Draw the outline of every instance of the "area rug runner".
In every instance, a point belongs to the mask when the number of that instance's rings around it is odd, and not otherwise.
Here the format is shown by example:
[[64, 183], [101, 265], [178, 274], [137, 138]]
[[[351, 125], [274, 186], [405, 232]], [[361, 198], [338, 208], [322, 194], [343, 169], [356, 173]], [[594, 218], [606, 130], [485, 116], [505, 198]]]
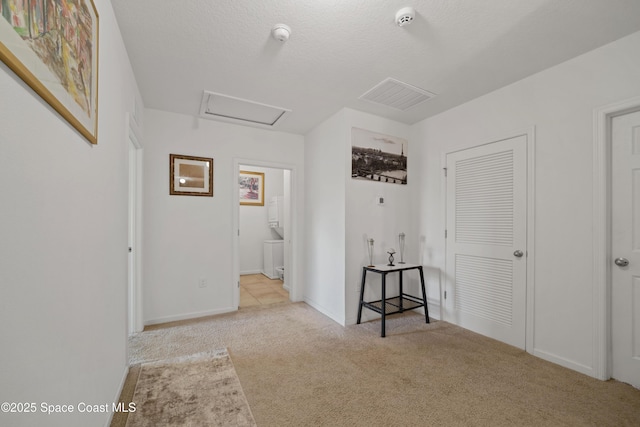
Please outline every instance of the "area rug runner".
[[142, 364], [133, 399], [136, 404], [136, 411], [128, 414], [126, 427], [192, 426], [257, 426], [254, 419], [229, 355], [225, 349], [215, 351], [177, 358], [146, 363]]

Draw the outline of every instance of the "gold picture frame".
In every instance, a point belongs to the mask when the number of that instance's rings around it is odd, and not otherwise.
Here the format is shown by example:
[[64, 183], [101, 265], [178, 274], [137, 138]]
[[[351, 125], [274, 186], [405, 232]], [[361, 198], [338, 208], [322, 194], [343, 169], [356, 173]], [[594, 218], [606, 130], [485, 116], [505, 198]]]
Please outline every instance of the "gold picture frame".
[[239, 191], [240, 205], [257, 206], [264, 206], [264, 194], [265, 182], [264, 173], [248, 171], [239, 171]]
[[27, 2], [20, 0], [1, 0], [0, 5], [0, 60], [4, 63], [83, 136], [92, 144], [97, 144], [98, 116], [98, 71], [99, 17], [93, 0], [67, 0], [63, 3], [52, 0], [34, 0]]
[[170, 168], [169, 172], [170, 180], [170, 195], [183, 195], [213, 197], [213, 158], [209, 158], [174, 154], [170, 154]]

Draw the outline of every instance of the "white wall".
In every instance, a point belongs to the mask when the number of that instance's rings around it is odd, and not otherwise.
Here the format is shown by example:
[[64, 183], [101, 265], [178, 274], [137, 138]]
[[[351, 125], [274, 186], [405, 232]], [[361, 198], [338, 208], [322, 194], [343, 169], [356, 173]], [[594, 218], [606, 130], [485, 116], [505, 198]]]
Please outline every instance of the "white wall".
[[[305, 135], [306, 184], [307, 202], [306, 211], [307, 241], [306, 286], [305, 301], [341, 324], [352, 324], [356, 322], [362, 265], [368, 264], [367, 238], [375, 239], [375, 262], [382, 263], [388, 258], [386, 251], [391, 247], [398, 249], [398, 233], [403, 232], [407, 233], [406, 262], [418, 262], [418, 246], [416, 210], [417, 206], [416, 198], [411, 196], [418, 190], [418, 157], [411, 157], [412, 143], [409, 142], [408, 184], [404, 185], [356, 180], [351, 179], [351, 129], [356, 127], [409, 140], [410, 126], [376, 116], [349, 109], [343, 109]], [[366, 299], [380, 299], [380, 278], [373, 275], [368, 275]], [[418, 289], [418, 278], [407, 275], [407, 291]], [[362, 313], [364, 321], [379, 316], [366, 310]], [[385, 196], [385, 206], [378, 206], [375, 202], [376, 196]], [[389, 292], [393, 292], [396, 278], [389, 276]]]
[[305, 213], [305, 290], [304, 299], [307, 303], [339, 323], [345, 325], [345, 229], [346, 183], [347, 173], [345, 153], [345, 142], [348, 137], [345, 110], [341, 110], [305, 135], [305, 192], [306, 196]]
[[263, 242], [266, 240], [278, 240], [283, 239], [274, 230], [269, 227], [268, 220], [268, 210], [269, 202], [273, 196], [284, 196], [284, 185], [283, 170], [279, 169], [250, 166], [241, 165], [241, 170], [264, 173], [265, 184], [264, 201], [264, 206], [240, 205], [239, 210], [240, 235], [239, 242], [239, 262], [240, 274], [253, 274], [260, 273], [263, 268]]
[[[292, 190], [291, 186], [292, 180], [291, 176], [292, 174], [290, 170], [283, 170], [283, 177], [284, 194], [283, 203], [283, 214], [285, 226], [284, 229], [284, 238], [285, 242], [284, 247], [284, 279], [283, 287], [291, 294], [290, 276], [292, 271], [291, 258], [291, 247], [292, 243], [291, 230], [291, 204]], [[298, 263], [303, 265], [304, 259], [300, 256]], [[302, 206], [298, 209], [304, 216], [304, 209]], [[304, 296], [302, 291], [299, 300], [303, 300]]]
[[[303, 206], [304, 143], [302, 136], [229, 124], [149, 109], [145, 111], [145, 138], [148, 142], [145, 148], [144, 165], [144, 248], [143, 265], [145, 274], [144, 295], [144, 316], [146, 324], [200, 316], [233, 310], [234, 285], [237, 279], [233, 272], [233, 243], [236, 233], [233, 227], [233, 191], [237, 182], [237, 173], [234, 169], [234, 158], [292, 164], [297, 167], [300, 183], [296, 200]], [[169, 153], [214, 157], [214, 197], [169, 196]], [[207, 281], [207, 287], [199, 289], [197, 281], [202, 277]], [[301, 231], [304, 223], [301, 211], [296, 219]]]
[[[345, 109], [345, 117], [346, 137], [343, 141], [343, 153], [347, 160], [346, 193], [346, 226], [345, 235], [346, 247], [345, 266], [346, 324], [356, 323], [362, 267], [368, 264], [368, 256], [367, 239], [374, 238], [374, 264], [388, 263], [388, 248], [396, 249], [396, 260], [400, 261], [398, 237], [400, 232], [406, 233], [405, 261], [414, 263], [418, 261], [416, 229], [412, 219], [415, 208], [412, 203], [413, 197], [418, 191], [418, 160], [414, 152], [414, 142], [410, 140], [410, 126], [376, 116], [349, 109]], [[353, 127], [408, 140], [407, 159], [407, 185], [351, 179], [352, 130]], [[368, 274], [366, 287], [365, 300], [377, 300], [381, 298], [380, 276], [376, 274]], [[418, 275], [409, 272], [405, 274], [405, 292], [415, 292], [418, 288]], [[388, 296], [396, 292], [396, 275], [388, 275]], [[363, 310], [363, 321], [380, 316], [369, 310]], [[382, 206], [376, 203], [376, 196], [384, 196], [385, 202]]]
[[[92, 146], [84, 139], [4, 65], [0, 63], [0, 203], [0, 363], [0, 402], [25, 402], [46, 403], [76, 405], [81, 402], [96, 404], [111, 403], [118, 396], [127, 365], [127, 236], [128, 142], [124, 116], [132, 110], [137, 88], [109, 0], [95, 0], [100, 19], [99, 72], [99, 123], [98, 146]], [[23, 426], [73, 426], [106, 425], [111, 415], [107, 413], [85, 414], [76, 411], [72, 414], [0, 414], [0, 425]]]
[[424, 121], [414, 126], [414, 137], [424, 141], [420, 158], [420, 168], [425, 171], [420, 183], [420, 233], [425, 238], [424, 257], [433, 259], [433, 264], [444, 268], [445, 247], [442, 232], [444, 225], [441, 162], [443, 154], [458, 147], [489, 142], [535, 126], [536, 145], [535, 158], [535, 274], [534, 305], [534, 354], [593, 376], [594, 328], [592, 313], [593, 308], [592, 251], [592, 191], [593, 109], [607, 104], [640, 95], [640, 32], [552, 68]]

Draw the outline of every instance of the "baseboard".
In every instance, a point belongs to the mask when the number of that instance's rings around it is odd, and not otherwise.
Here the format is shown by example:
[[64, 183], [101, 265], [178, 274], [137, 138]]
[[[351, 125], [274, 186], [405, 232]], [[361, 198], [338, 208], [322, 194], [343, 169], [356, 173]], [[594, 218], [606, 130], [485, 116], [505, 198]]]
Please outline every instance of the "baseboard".
[[584, 374], [597, 379], [596, 374], [593, 368], [568, 359], [564, 358], [542, 350], [534, 349], [533, 354], [535, 356], [548, 361], [564, 367]]
[[237, 311], [237, 308], [228, 307], [214, 310], [198, 312], [194, 312], [181, 315], [170, 316], [153, 319], [146, 320], [144, 323], [145, 326], [165, 323], [196, 318]]
[[[120, 396], [124, 387], [128, 373], [129, 369], [128, 363], [127, 365], [125, 365], [123, 374], [118, 388], [117, 389], [116, 394], [112, 401], [117, 404], [119, 402]], [[114, 413], [113, 411], [109, 411], [108, 417], [104, 426], [105, 427], [110, 427], [112, 422]]]
[[266, 273], [267, 272], [262, 271], [258, 272], [262, 274], [270, 279], [274, 280], [275, 279], [279, 279], [279, 276], [277, 275], [271, 276]]
[[242, 271], [238, 274], [242, 275], [246, 275], [261, 274], [262, 272], [263, 271], [259, 269], [257, 270], [250, 270]]
[[304, 299], [305, 303], [329, 318], [342, 326], [345, 326], [345, 322], [344, 318], [337, 316], [333, 313], [306, 297]]

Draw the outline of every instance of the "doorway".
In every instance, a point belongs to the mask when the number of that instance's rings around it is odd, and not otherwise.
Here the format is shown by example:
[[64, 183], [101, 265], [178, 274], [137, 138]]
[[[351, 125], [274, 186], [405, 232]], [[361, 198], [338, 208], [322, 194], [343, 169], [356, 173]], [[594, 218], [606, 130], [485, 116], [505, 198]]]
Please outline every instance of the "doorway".
[[443, 295], [444, 320], [523, 349], [531, 349], [532, 261], [533, 234], [531, 216], [533, 210], [532, 167], [533, 136], [531, 132], [485, 144], [448, 153], [446, 157], [445, 195], [446, 199], [446, 280]]
[[611, 268], [611, 336], [612, 378], [631, 384], [640, 389], [640, 110], [612, 117], [611, 122], [611, 242], [611, 257], [613, 261]]
[[142, 161], [143, 151], [136, 123], [130, 114], [127, 119], [128, 125], [128, 221], [128, 288], [127, 292], [128, 308], [128, 318], [127, 327], [129, 335], [142, 331], [143, 327], [142, 314], [142, 243]]
[[[297, 301], [302, 297], [297, 276], [298, 250], [297, 213], [297, 168], [293, 165], [244, 159], [234, 159], [233, 180], [234, 207], [233, 212], [234, 235], [233, 244], [233, 260], [234, 307], [240, 307], [241, 277], [243, 282], [244, 306], [249, 300], [259, 303], [279, 302], [286, 294], [286, 300]], [[256, 191], [264, 191], [264, 195], [258, 194], [261, 204], [252, 203], [240, 198], [240, 194], [247, 190], [241, 187], [239, 177], [242, 170], [242, 177], [257, 175], [257, 179], [264, 186]], [[256, 301], [246, 291], [247, 282], [251, 287]], [[270, 289], [260, 289], [260, 283], [267, 281]], [[278, 216], [271, 219], [274, 211]]]
[[640, 171], [637, 158], [640, 151], [640, 125], [636, 120], [640, 107], [640, 96], [602, 107], [594, 110], [594, 180], [594, 231], [593, 235], [594, 347], [593, 377], [605, 380], [613, 377], [640, 387], [640, 308], [640, 284], [638, 280], [637, 233], [639, 229], [638, 190], [640, 186]]
[[239, 193], [240, 198], [239, 217], [239, 258], [240, 292], [239, 308], [289, 301], [289, 286], [285, 272], [285, 244], [289, 239], [290, 225], [285, 216], [285, 206], [289, 205], [290, 191], [290, 175], [288, 170], [253, 166], [241, 164], [239, 172]]

